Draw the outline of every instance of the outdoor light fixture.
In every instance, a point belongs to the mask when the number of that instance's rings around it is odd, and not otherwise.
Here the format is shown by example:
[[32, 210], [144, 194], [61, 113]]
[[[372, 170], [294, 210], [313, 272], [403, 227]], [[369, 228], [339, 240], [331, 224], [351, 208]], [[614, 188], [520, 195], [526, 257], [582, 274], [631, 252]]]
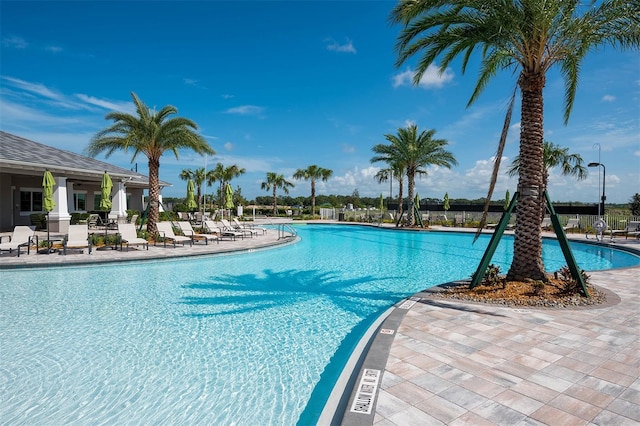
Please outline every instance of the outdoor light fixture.
[[599, 215], [600, 215], [604, 216], [605, 212], [605, 201], [606, 199], [605, 192], [606, 170], [604, 164], [603, 164], [599, 162], [592, 162], [588, 164], [588, 167], [596, 167], [601, 166], [603, 169], [603, 180], [602, 195], [601, 202], [599, 206]]

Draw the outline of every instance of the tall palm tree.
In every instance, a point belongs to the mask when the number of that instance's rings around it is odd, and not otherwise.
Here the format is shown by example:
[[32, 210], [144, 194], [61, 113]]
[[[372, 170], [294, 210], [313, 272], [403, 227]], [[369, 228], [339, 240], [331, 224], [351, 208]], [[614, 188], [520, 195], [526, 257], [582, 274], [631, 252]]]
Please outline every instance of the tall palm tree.
[[152, 112], [132, 91], [131, 95], [138, 115], [116, 112], [108, 113], [105, 118], [114, 122], [111, 126], [99, 132], [95, 135], [86, 149], [87, 153], [93, 157], [105, 151], [107, 159], [113, 152], [121, 150], [133, 152], [132, 163], [140, 152], [148, 158], [149, 178], [149, 210], [147, 224], [147, 231], [152, 234], [157, 231], [156, 224], [159, 214], [159, 197], [160, 191], [159, 180], [160, 157], [167, 151], [171, 151], [178, 159], [178, 150], [183, 149], [190, 149], [199, 154], [214, 154], [215, 152], [203, 137], [196, 133], [197, 127], [196, 123], [186, 118], [169, 116], [177, 113], [177, 109], [171, 105], [167, 105], [157, 112]]
[[[568, 148], [563, 148], [549, 141], [544, 141], [543, 146], [543, 162], [544, 168], [543, 172], [542, 187], [543, 192], [548, 188], [549, 170], [559, 166], [563, 176], [574, 176], [579, 180], [584, 180], [587, 176], [587, 170], [583, 165], [583, 158], [578, 154], [570, 154]], [[518, 176], [521, 165], [520, 162], [520, 157], [516, 156], [512, 162], [507, 172], [509, 176]], [[539, 219], [542, 221], [544, 214], [544, 209]]]
[[198, 206], [198, 210], [202, 212], [202, 186], [206, 178], [205, 171], [204, 167], [193, 170], [189, 169], [183, 169], [179, 175], [180, 179], [187, 181], [190, 179], [193, 180], [196, 187], [196, 194]]
[[[386, 134], [385, 138], [391, 143], [389, 145], [381, 144], [375, 145], [372, 149], [377, 155], [370, 160], [372, 163], [382, 161], [388, 164], [401, 164], [405, 168], [408, 184], [408, 195], [410, 206], [414, 200], [415, 182], [416, 175], [426, 175], [428, 171], [424, 168], [429, 165], [435, 165], [450, 168], [458, 163], [452, 153], [443, 148], [449, 144], [445, 139], [433, 139], [435, 133], [434, 129], [418, 133], [417, 125], [412, 124], [404, 128], [399, 128], [397, 135]], [[414, 208], [410, 207], [407, 213], [408, 226], [415, 226]]]
[[216, 181], [220, 182], [218, 192], [219, 202], [219, 206], [223, 206], [224, 189], [229, 182], [234, 178], [246, 173], [246, 169], [240, 167], [234, 164], [226, 167], [221, 163], [217, 163], [215, 168], [207, 172], [206, 178], [208, 186], [212, 186]]
[[266, 181], [261, 183], [261, 189], [268, 191], [272, 190], [273, 196], [273, 213], [274, 217], [277, 216], [277, 196], [276, 194], [277, 188], [281, 188], [287, 195], [289, 192], [289, 187], [294, 187], [294, 184], [289, 181], [285, 179], [284, 175], [273, 172], [266, 172]]
[[332, 170], [323, 168], [316, 165], [312, 165], [304, 169], [299, 169], [293, 174], [293, 178], [296, 179], [311, 180], [311, 193], [312, 213], [312, 217], [315, 216], [315, 182], [319, 179], [323, 181], [327, 181], [331, 176], [333, 172]]
[[[379, 184], [385, 182], [391, 178], [398, 180], [399, 185], [398, 200], [398, 210], [396, 214], [396, 218], [401, 217], [403, 212], [403, 186], [405, 172], [404, 167], [400, 164], [390, 164], [388, 168], [382, 169], [378, 171], [374, 177]], [[399, 221], [396, 221], [396, 226], [398, 226]]]
[[[538, 220], [544, 204], [542, 193], [544, 169], [543, 162], [543, 93], [547, 72], [557, 64], [565, 83], [565, 101], [564, 120], [568, 122], [577, 89], [580, 63], [587, 53], [606, 45], [636, 49], [640, 46], [640, 3], [636, 1], [608, 0], [586, 2], [579, 0], [421, 0], [400, 0], [391, 12], [390, 20], [403, 26], [396, 45], [398, 56], [396, 65], [400, 66], [411, 57], [420, 54], [413, 82], [417, 84], [427, 70], [437, 59], [441, 61], [439, 67], [443, 72], [458, 56], [462, 56], [463, 74], [476, 48], [481, 56], [480, 75], [469, 102], [470, 105], [477, 99], [490, 80], [501, 70], [509, 70], [516, 75], [521, 95], [520, 167], [518, 190], [519, 194], [517, 209], [513, 262], [506, 276], [511, 280], [519, 280], [528, 278], [546, 280], [542, 256], [542, 233]], [[497, 155], [495, 165], [498, 169], [501, 155]], [[498, 150], [500, 152], [505, 140], [502, 136]], [[490, 187], [490, 194], [495, 183], [495, 172]]]

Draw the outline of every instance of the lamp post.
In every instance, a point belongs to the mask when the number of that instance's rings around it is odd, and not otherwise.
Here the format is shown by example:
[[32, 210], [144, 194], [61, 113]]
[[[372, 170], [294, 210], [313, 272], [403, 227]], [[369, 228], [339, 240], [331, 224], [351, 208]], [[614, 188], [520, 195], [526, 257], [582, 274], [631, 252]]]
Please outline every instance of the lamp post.
[[605, 201], [606, 199], [605, 192], [606, 170], [604, 164], [603, 164], [599, 162], [592, 162], [588, 164], [588, 167], [597, 167], [601, 166], [603, 169], [602, 193], [601, 204], [600, 203], [598, 210], [599, 210], [598, 214], [604, 216], [605, 212]]

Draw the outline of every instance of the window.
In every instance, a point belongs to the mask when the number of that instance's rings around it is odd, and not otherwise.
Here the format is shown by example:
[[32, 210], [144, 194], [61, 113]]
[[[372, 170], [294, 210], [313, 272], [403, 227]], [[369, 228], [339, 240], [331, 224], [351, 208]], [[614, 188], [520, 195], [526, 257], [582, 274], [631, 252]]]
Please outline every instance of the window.
[[74, 210], [75, 211], [85, 211], [87, 210], [86, 205], [86, 199], [87, 197], [86, 192], [74, 192], [73, 196]]
[[93, 209], [95, 210], [99, 210], [100, 203], [101, 199], [101, 193], [99, 192], [94, 192], [94, 200]]
[[25, 188], [20, 190], [20, 212], [24, 212], [28, 213], [33, 212], [43, 212], [43, 195], [42, 190], [38, 190]]

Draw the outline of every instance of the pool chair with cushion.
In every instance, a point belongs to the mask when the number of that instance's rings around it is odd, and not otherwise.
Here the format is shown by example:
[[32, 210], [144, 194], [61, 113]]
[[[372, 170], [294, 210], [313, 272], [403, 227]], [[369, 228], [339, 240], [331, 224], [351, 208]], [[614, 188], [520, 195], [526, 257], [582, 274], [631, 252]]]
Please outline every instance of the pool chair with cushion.
[[127, 252], [130, 246], [142, 245], [146, 246], [147, 251], [149, 248], [149, 244], [147, 240], [142, 238], [139, 238], [134, 223], [121, 224], [118, 224], [118, 232], [120, 243], [120, 249], [122, 252], [123, 245], [127, 245]]
[[91, 240], [89, 235], [88, 228], [87, 224], [77, 224], [73, 225], [69, 225], [69, 229], [67, 234], [63, 242], [63, 252], [66, 256], [68, 249], [81, 249], [82, 253], [84, 248], [88, 248], [88, 254], [91, 254], [92, 249]]
[[184, 236], [190, 237], [194, 242], [199, 241], [204, 241], [207, 246], [209, 241], [215, 241], [219, 243], [218, 235], [212, 234], [200, 233], [196, 233], [192, 226], [190, 222], [184, 221], [179, 221], [178, 224], [179, 227]]
[[221, 219], [220, 222], [222, 223], [222, 227], [224, 231], [231, 231], [235, 232], [242, 233], [243, 237], [248, 235], [248, 236], [252, 237], [255, 235], [257, 235], [257, 231], [253, 231], [248, 229], [243, 229], [239, 228], [234, 225], [230, 224], [230, 222], [229, 221], [225, 219]]
[[624, 229], [610, 230], [611, 236], [611, 240], [613, 240], [614, 236], [619, 236], [624, 235], [627, 240], [629, 235], [634, 236], [640, 236], [640, 221], [629, 221]]
[[3, 251], [7, 251], [10, 255], [15, 250], [19, 258], [21, 249], [26, 246], [28, 255], [30, 252], [30, 247], [33, 242], [37, 248], [38, 244], [38, 239], [33, 228], [29, 226], [15, 226], [12, 234], [7, 242], [3, 242], [0, 238], [0, 255]]
[[219, 239], [225, 238], [229, 238], [231, 240], [236, 240], [237, 236], [238, 237], [244, 238], [244, 233], [230, 230], [225, 230], [222, 225], [219, 225], [215, 222], [211, 220], [204, 220], [204, 227], [207, 233], [217, 234]]
[[[173, 230], [172, 222], [157, 222], [156, 224], [159, 237], [163, 239], [164, 247], [166, 247], [167, 240], [172, 241], [175, 248], [177, 243], [182, 243], [183, 247], [187, 242], [193, 245], [193, 241], [191, 237], [185, 236], [176, 235]], [[156, 237], [156, 242], [158, 239]]]
[[233, 218], [232, 221], [236, 228], [241, 229], [248, 229], [254, 231], [256, 231], [256, 235], [261, 232], [263, 235], [267, 233], [267, 228], [262, 227], [258, 226], [254, 226], [253, 224], [241, 223], [237, 218]]

